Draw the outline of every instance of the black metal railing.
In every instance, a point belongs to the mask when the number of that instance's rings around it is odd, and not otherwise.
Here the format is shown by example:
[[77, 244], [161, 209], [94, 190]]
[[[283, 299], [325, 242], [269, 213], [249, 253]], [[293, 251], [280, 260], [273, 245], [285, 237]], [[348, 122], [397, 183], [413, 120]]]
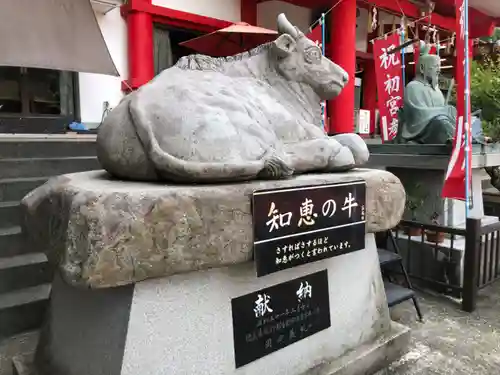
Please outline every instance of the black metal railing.
[[463, 310], [470, 312], [474, 311], [476, 307], [478, 291], [483, 288], [500, 279], [499, 265], [500, 255], [500, 222], [495, 223], [485, 226], [481, 226], [481, 220], [475, 219], [468, 219], [467, 224], [466, 250], [464, 256], [464, 288], [462, 302]]
[[[455, 228], [402, 220], [394, 230], [395, 243], [398, 251], [403, 258], [406, 269], [411, 278], [441, 293], [462, 299], [462, 309], [471, 312], [475, 310], [478, 292], [481, 289], [500, 279], [500, 222], [485, 226], [481, 226], [481, 219], [467, 219], [466, 228]], [[386, 246], [390, 248], [395, 245], [388, 242]]]

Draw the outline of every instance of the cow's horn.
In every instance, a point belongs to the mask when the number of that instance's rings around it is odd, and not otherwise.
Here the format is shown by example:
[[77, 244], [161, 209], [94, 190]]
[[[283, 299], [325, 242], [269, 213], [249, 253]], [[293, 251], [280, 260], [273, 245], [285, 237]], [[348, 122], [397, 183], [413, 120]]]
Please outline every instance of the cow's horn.
[[282, 13], [277, 17], [278, 31], [280, 34], [284, 34], [284, 33], [288, 34], [294, 38], [298, 38], [298, 31], [288, 20], [285, 15], [285, 14]]

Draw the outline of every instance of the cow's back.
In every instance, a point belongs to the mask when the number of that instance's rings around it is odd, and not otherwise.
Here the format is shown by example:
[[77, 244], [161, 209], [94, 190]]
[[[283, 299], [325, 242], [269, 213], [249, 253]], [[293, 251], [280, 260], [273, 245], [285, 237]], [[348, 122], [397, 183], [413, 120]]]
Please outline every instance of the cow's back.
[[137, 108], [145, 118], [136, 117], [133, 109], [131, 114], [137, 128], [150, 124], [155, 138], [162, 150], [179, 159], [195, 162], [237, 162], [258, 160], [271, 147], [279, 148], [278, 141], [272, 122], [283, 118], [286, 111], [271, 95], [267, 84], [252, 77], [232, 77], [218, 72], [193, 70], [182, 70], [173, 68], [165, 71], [153, 81], [141, 89], [134, 98], [133, 108]]

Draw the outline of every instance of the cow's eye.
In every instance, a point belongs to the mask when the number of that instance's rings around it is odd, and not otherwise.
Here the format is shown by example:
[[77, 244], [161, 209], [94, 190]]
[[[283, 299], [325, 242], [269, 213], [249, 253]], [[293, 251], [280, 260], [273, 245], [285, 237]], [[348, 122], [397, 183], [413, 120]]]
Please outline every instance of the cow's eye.
[[309, 63], [315, 64], [320, 62], [322, 57], [322, 53], [319, 47], [315, 46], [313, 46], [306, 49], [304, 54], [305, 60]]

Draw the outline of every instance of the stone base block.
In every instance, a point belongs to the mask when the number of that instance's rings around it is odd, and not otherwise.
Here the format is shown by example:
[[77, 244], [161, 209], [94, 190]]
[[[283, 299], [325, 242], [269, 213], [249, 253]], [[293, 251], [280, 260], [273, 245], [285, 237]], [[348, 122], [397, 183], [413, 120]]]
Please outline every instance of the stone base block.
[[[432, 216], [438, 214], [438, 222], [442, 225], [454, 227], [464, 227], [466, 222], [464, 202], [452, 199], [443, 199], [441, 196], [446, 170], [424, 169], [417, 169], [410, 167], [388, 167], [385, 169], [398, 177], [405, 188], [408, 200], [412, 201], [417, 207], [412, 213], [407, 207], [404, 213], [404, 219], [409, 220], [415, 220], [424, 223], [432, 224]], [[482, 183], [483, 173], [482, 169], [472, 169], [472, 190], [473, 206], [469, 213], [471, 217], [484, 218], [484, 212], [482, 190]]]
[[393, 362], [405, 355], [410, 344], [411, 332], [409, 328], [400, 324], [395, 322], [391, 322], [390, 330], [375, 340], [369, 342], [333, 361], [319, 366], [303, 375], [370, 375], [389, 366]]
[[[390, 331], [371, 342], [367, 343], [356, 349], [345, 354], [338, 359], [330, 363], [323, 364], [306, 372], [304, 375], [360, 375], [373, 374], [379, 370], [385, 368], [390, 364], [400, 358], [406, 353], [410, 343], [410, 328], [397, 323], [392, 322]], [[39, 375], [31, 358], [19, 356], [13, 358], [13, 375]]]
[[[373, 234], [367, 234], [364, 250], [282, 271], [262, 278], [256, 278], [254, 265], [250, 262], [226, 267], [175, 275], [114, 288], [87, 290], [71, 287], [58, 276], [54, 282], [49, 312], [36, 355], [36, 365], [40, 375], [251, 375], [259, 374], [292, 375], [371, 374], [388, 361], [395, 360], [407, 347], [407, 331], [391, 323]], [[326, 269], [328, 273], [331, 327], [326, 329], [237, 369], [235, 363], [231, 299]]]
[[[323, 364], [306, 372], [304, 375], [360, 375], [373, 374], [379, 370], [386, 368], [390, 364], [400, 358], [406, 353], [410, 343], [410, 328], [397, 323], [392, 322], [390, 331], [373, 341], [365, 344], [358, 348], [345, 354], [338, 359], [330, 363]], [[13, 358], [13, 375], [39, 375], [31, 359], [20, 356]]]

